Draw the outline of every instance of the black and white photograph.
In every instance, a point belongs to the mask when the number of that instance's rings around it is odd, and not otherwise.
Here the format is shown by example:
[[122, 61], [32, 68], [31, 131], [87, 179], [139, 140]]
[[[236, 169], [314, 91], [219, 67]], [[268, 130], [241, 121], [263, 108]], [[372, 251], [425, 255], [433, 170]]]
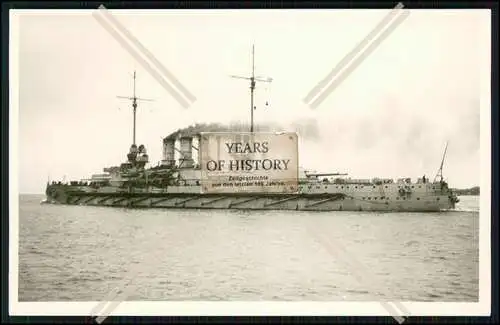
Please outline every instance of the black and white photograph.
[[111, 10], [102, 5], [94, 10], [11, 10], [10, 15], [10, 298], [11, 315], [87, 315], [101, 322], [111, 315], [285, 315], [392, 316], [401, 324], [409, 316], [490, 315], [490, 212], [491, 147], [490, 112], [491, 14], [489, 10], [408, 9], [401, 3], [390, 9], [237, 10]]

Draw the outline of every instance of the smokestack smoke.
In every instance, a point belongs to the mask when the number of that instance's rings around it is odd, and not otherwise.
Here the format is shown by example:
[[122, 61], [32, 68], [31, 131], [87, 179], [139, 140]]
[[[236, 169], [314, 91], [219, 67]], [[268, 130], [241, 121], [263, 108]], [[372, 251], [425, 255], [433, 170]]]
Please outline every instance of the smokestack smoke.
[[[312, 140], [315, 140], [319, 139], [319, 132], [316, 120], [313, 119], [303, 120], [304, 119], [285, 124], [285, 123], [282, 124], [273, 122], [254, 124], [254, 132], [297, 132], [301, 138]], [[165, 139], [176, 139], [182, 137], [194, 137], [203, 132], [249, 132], [250, 124], [234, 122], [229, 124], [215, 123], [198, 123], [193, 125], [176, 131], [168, 135]]]

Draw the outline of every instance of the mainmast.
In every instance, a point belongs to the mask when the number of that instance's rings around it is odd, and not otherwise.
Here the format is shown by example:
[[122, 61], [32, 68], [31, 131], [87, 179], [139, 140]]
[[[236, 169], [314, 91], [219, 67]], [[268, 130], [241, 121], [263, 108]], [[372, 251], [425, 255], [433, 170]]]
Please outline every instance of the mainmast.
[[443, 170], [444, 160], [447, 152], [448, 142], [446, 142], [446, 144], [442, 159], [440, 166], [436, 175], [434, 179], [434, 183], [439, 178], [441, 183], [443, 180]]
[[136, 146], [136, 120], [137, 102], [138, 100], [147, 101], [154, 101], [150, 99], [145, 99], [136, 97], [136, 72], [134, 69], [133, 78], [133, 97], [120, 96], [116, 96], [119, 98], [123, 98], [128, 99], [132, 101], [133, 115], [133, 140], [132, 144]]
[[252, 72], [250, 77], [247, 77], [231, 75], [232, 78], [236, 78], [250, 80], [250, 107], [251, 117], [250, 132], [254, 133], [253, 132], [254, 128], [253, 126], [254, 122], [254, 111], [256, 108], [254, 105], [254, 92], [256, 84], [256, 81], [265, 82], [269, 83], [272, 82], [272, 78], [269, 77], [264, 79], [265, 78], [256, 77], [255, 74], [255, 47], [256, 46], [252, 45]]

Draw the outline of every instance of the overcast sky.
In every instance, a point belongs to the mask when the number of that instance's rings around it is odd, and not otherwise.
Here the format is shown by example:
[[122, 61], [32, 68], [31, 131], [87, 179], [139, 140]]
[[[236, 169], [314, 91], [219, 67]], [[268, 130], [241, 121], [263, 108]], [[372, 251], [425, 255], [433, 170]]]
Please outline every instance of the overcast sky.
[[19, 161], [20, 193], [42, 193], [47, 179], [79, 179], [102, 171], [102, 167], [124, 163], [132, 138], [132, 114], [129, 102], [115, 96], [130, 96], [132, 92], [132, 72], [137, 69], [137, 92], [139, 97], [152, 98], [155, 102], [138, 104], [137, 144], [145, 144], [153, 164], [162, 159], [162, 137], [195, 122], [249, 120], [249, 97], [247, 81], [229, 78], [230, 74], [249, 75], [251, 67], [251, 45], [256, 44], [256, 74], [274, 78], [272, 85], [257, 84], [255, 122], [269, 121], [284, 123], [303, 122], [309, 129], [301, 128], [300, 163], [303, 167], [320, 171], [348, 172], [352, 177], [435, 177], [446, 141], [450, 143], [443, 173], [453, 188], [479, 185], [480, 140], [480, 64], [484, 47], [479, 36], [489, 32], [481, 22], [490, 18], [487, 12], [463, 10], [450, 11], [412, 10], [406, 20], [316, 109], [311, 109], [301, 101], [311, 89], [388, 14], [389, 10], [246, 11], [214, 11], [141, 13], [111, 13], [138, 39], [197, 97], [197, 101], [185, 110], [86, 10], [68, 14], [21, 14], [19, 21]]

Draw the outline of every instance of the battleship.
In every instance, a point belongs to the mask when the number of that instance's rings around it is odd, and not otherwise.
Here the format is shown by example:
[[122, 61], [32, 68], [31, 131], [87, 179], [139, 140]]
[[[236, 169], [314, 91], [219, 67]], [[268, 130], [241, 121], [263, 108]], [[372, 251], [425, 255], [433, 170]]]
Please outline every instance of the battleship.
[[[337, 211], [436, 212], [454, 209], [459, 200], [443, 178], [443, 166], [448, 145], [446, 145], [436, 177], [432, 181], [424, 176], [414, 181], [410, 178], [406, 177], [395, 180], [387, 178], [355, 179], [350, 177], [345, 173], [320, 173], [298, 168], [297, 190], [293, 193], [247, 192], [207, 193], [202, 190], [202, 171], [200, 157], [200, 137], [203, 132], [242, 131], [234, 127], [211, 124], [196, 125], [184, 128], [170, 134], [163, 139], [163, 158], [156, 166], [150, 166], [146, 146], [136, 144], [136, 112], [138, 99], [135, 93], [135, 71], [133, 96], [127, 98], [132, 101], [133, 119], [133, 140], [124, 162], [118, 165], [104, 168], [102, 173], [93, 175], [89, 178], [76, 181], [48, 181], [45, 193], [47, 198], [41, 203], [131, 208], [223, 209], [325, 211]], [[264, 79], [255, 77], [253, 68], [252, 75], [248, 77], [239, 77], [250, 81], [251, 103], [250, 107], [251, 115], [250, 133], [254, 132], [253, 116], [255, 107], [253, 97], [256, 81], [271, 82], [270, 78]]]

